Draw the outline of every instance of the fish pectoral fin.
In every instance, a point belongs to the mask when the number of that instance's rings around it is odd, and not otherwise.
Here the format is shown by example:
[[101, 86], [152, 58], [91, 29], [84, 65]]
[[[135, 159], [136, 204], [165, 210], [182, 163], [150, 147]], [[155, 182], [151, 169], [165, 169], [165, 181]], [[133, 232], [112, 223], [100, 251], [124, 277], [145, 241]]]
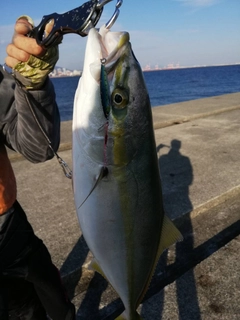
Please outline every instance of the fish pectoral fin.
[[178, 241], [179, 241], [183, 240], [183, 236], [170, 219], [165, 215], [164, 216], [163, 223], [162, 227], [161, 238], [158, 250], [157, 258], [159, 259], [164, 250], [166, 249]]
[[108, 280], [105, 275], [98, 263], [95, 258], [93, 258], [89, 267], [91, 269], [97, 272], [103, 276], [106, 280]]
[[97, 179], [96, 180], [96, 181], [89, 193], [82, 203], [78, 206], [78, 209], [80, 209], [80, 208], [87, 200], [98, 185], [101, 180], [108, 175], [108, 168], [106, 167], [102, 167], [100, 171], [100, 173]]
[[[127, 320], [131, 318], [127, 317], [126, 313], [124, 311], [121, 315], [114, 319], [117, 320]], [[136, 311], [133, 318], [132, 316], [131, 319], [132, 320], [143, 320], [143, 319]]]

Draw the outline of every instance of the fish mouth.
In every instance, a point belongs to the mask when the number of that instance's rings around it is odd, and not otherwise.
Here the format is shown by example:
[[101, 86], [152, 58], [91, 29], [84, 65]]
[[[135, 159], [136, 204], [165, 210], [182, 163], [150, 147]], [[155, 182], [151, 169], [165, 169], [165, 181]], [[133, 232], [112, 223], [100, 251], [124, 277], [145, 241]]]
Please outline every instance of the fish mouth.
[[102, 51], [102, 55], [101, 64], [102, 62], [106, 66], [115, 61], [121, 56], [122, 50], [121, 50], [125, 45], [129, 43], [129, 41], [130, 37], [128, 32], [109, 32], [109, 30], [104, 26], [99, 30], [99, 34], [101, 37], [101, 43], [100, 43]]
[[[91, 29], [88, 38], [85, 66], [83, 71], [82, 94], [87, 96], [87, 101], [90, 106], [84, 114], [84, 118], [80, 121], [86, 125], [82, 125], [81, 135], [80, 140], [85, 141], [91, 136], [91, 143], [83, 144], [83, 149], [88, 151], [91, 150], [91, 156], [95, 161], [100, 162], [104, 160], [107, 164], [119, 167], [126, 166], [135, 154], [135, 150], [133, 147], [131, 153], [129, 150], [125, 150], [126, 140], [128, 140], [129, 130], [125, 125], [125, 121], [128, 110], [128, 105], [130, 92], [127, 85], [129, 73], [129, 51], [130, 45], [128, 32], [111, 32], [107, 29], [103, 27], [99, 31], [96, 29]], [[115, 152], [118, 148], [122, 152]]]
[[102, 26], [99, 31], [95, 28], [91, 29], [88, 37], [92, 37], [97, 43], [97, 48], [95, 45], [95, 54], [90, 65], [90, 72], [94, 79], [100, 84], [101, 72], [101, 67], [103, 64], [109, 80], [111, 80], [111, 76], [119, 59], [122, 55], [127, 44], [129, 43], [130, 37], [128, 32], [112, 32], [104, 26]]
[[103, 28], [100, 32], [102, 41], [102, 50], [103, 58], [101, 59], [100, 80], [100, 92], [103, 111], [107, 120], [111, 109], [114, 116], [114, 109], [116, 114], [119, 119], [126, 117], [126, 110], [124, 110], [127, 104], [127, 98], [128, 94], [125, 94], [125, 90], [121, 88], [121, 80], [117, 86], [113, 84], [113, 79], [116, 78], [116, 74], [118, 74], [117, 78], [122, 80], [120, 75], [124, 74], [123, 67], [123, 61], [122, 57], [126, 54], [124, 54], [129, 46], [129, 39], [130, 41], [129, 33], [125, 32], [112, 32], [110, 33]]

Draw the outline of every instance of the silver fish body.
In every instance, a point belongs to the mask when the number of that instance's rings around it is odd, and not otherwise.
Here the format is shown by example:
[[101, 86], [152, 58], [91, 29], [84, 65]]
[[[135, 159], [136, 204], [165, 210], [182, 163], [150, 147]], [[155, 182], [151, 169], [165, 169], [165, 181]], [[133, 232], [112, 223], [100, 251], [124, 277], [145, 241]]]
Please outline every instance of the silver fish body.
[[119, 319], [135, 320], [140, 318], [136, 310], [148, 288], [152, 276], [159, 257], [163, 250], [180, 238], [180, 233], [164, 215], [161, 186], [152, 120], [151, 107], [141, 68], [132, 51], [128, 33], [124, 32], [114, 33], [102, 27], [99, 32], [95, 29], [91, 29], [88, 36], [83, 73], [76, 92], [74, 104], [73, 129], [73, 186], [76, 210], [83, 235], [95, 259], [93, 266], [105, 276], [119, 295], [125, 305], [125, 313]]

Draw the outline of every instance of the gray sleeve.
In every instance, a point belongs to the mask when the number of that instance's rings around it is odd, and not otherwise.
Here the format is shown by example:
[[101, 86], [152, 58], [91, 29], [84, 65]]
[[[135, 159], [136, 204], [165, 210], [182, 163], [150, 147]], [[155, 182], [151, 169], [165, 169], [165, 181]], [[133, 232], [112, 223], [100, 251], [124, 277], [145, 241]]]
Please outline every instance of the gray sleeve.
[[0, 102], [1, 106], [0, 113], [0, 122], [1, 138], [7, 146], [20, 153], [32, 162], [42, 162], [52, 158], [55, 155], [49, 146], [49, 143], [46, 137], [47, 136], [54, 151], [57, 151], [59, 146], [60, 134], [60, 120], [59, 111], [55, 99], [55, 92], [52, 82], [48, 78], [43, 88], [39, 90], [28, 91], [16, 84], [13, 78], [10, 77], [3, 72], [3, 77], [0, 83]]

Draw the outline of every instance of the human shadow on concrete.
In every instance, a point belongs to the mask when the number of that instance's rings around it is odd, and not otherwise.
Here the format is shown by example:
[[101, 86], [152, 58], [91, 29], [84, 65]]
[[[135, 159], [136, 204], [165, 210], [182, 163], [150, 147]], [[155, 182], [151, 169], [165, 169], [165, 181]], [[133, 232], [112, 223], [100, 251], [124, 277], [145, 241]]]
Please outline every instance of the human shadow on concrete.
[[[63, 281], [64, 285], [66, 288], [68, 295], [68, 297], [72, 300], [74, 296], [75, 289], [78, 284], [80, 279], [81, 279], [82, 273], [82, 268], [81, 268], [85, 261], [89, 251], [89, 249], [83, 237], [84, 236], [81, 236], [71, 251], [60, 269], [60, 271]], [[67, 275], [66, 279], [65, 275]]]
[[[74, 297], [75, 289], [79, 285], [82, 275], [82, 266], [86, 260], [89, 250], [83, 236], [81, 236], [69, 254], [65, 261], [60, 270], [61, 276], [62, 274], [63, 283], [66, 289], [68, 296], [71, 301]], [[100, 319], [99, 312], [99, 306], [102, 295], [108, 285], [107, 281], [99, 274], [95, 272], [92, 278], [88, 278], [80, 284], [82, 288], [81, 292], [83, 292], [82, 296], [83, 296], [82, 302], [77, 311], [77, 318], [93, 320]]]
[[[165, 211], [170, 218], [173, 219], [190, 212], [193, 208], [189, 195], [189, 188], [193, 181], [193, 169], [189, 158], [180, 152], [181, 146], [181, 141], [177, 140], [172, 140], [170, 146], [160, 144], [157, 148], [157, 152], [161, 154], [161, 149], [165, 148], [169, 148], [169, 152], [160, 156], [159, 158], [159, 162]], [[193, 271], [191, 269], [187, 274], [187, 276], [177, 278], [176, 283], [176, 297], [179, 314], [179, 319], [190, 320], [200, 320], [201, 318], [194, 275]], [[186, 251], [191, 252], [194, 248], [194, 238], [192, 235], [192, 224], [189, 215], [186, 215], [185, 226], [191, 236], [176, 244], [175, 255], [176, 253], [175, 262], [181, 257], [181, 252]], [[161, 257], [156, 272], [159, 274], [164, 271], [167, 264], [172, 263], [172, 261], [168, 261], [168, 251], [165, 251]], [[142, 310], [142, 315], [146, 320], [151, 319], [151, 310], [153, 310], [153, 306], [146, 301], [143, 305]], [[161, 319], [164, 305], [164, 289], [158, 295], [159, 302], [157, 306], [158, 319]], [[154, 306], [154, 314], [156, 311], [156, 303]]]
[[101, 319], [100, 301], [103, 293], [106, 289], [108, 285], [108, 282], [97, 272], [95, 272], [95, 273], [89, 284], [88, 288], [79, 308], [77, 312], [77, 319], [83, 319], [94, 320]]

